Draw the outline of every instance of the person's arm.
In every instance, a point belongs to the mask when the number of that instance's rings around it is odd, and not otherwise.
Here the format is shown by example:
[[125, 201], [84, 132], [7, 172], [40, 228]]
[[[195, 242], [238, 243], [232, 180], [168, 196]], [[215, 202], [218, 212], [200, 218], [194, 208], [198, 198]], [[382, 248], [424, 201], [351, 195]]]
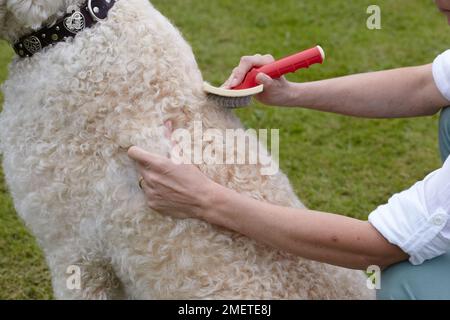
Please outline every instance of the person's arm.
[[[258, 75], [257, 79], [260, 84], [264, 84], [265, 91], [256, 97], [262, 102], [271, 105], [295, 107], [299, 106], [329, 112], [360, 117], [375, 118], [390, 118], [422, 116], [435, 114], [443, 107], [449, 104], [437, 88], [433, 77], [432, 64], [427, 65], [361, 74], [307, 83], [290, 83], [285, 78], [277, 79], [272, 79], [263, 74]], [[224, 87], [231, 87], [239, 83], [251, 68], [263, 65], [274, 60], [270, 55], [263, 56], [257, 55], [250, 57], [244, 57], [239, 65], [233, 72], [229, 80], [225, 83]]]
[[287, 104], [292, 105], [301, 105], [318, 110], [360, 117], [375, 118], [393, 118], [423, 116], [436, 114], [443, 107], [449, 104], [436, 87], [432, 74], [432, 64], [423, 66], [406, 68], [355, 75], [309, 83], [292, 84], [291, 99]]
[[199, 217], [209, 222], [238, 232], [258, 241], [305, 258], [326, 263], [354, 269], [367, 270], [368, 266], [377, 265], [382, 269], [395, 263], [408, 259], [408, 255], [396, 246], [390, 244], [370, 223], [339, 215], [295, 208], [282, 207], [254, 200], [239, 194], [231, 190], [216, 185], [209, 190], [210, 200], [206, 200], [204, 209], [199, 212]]
[[129, 150], [130, 157], [139, 163], [139, 171], [145, 180], [144, 190], [148, 198], [149, 206], [159, 212], [181, 218], [198, 218], [232, 230], [269, 245], [305, 258], [345, 267], [364, 270], [371, 265], [377, 265], [383, 268], [395, 263], [408, 259], [408, 255], [399, 248], [391, 244], [367, 222], [332, 214], [316, 212], [304, 209], [285, 208], [254, 200], [227, 189], [211, 181], [193, 165], [176, 165], [166, 158], [151, 154], [134, 147]]

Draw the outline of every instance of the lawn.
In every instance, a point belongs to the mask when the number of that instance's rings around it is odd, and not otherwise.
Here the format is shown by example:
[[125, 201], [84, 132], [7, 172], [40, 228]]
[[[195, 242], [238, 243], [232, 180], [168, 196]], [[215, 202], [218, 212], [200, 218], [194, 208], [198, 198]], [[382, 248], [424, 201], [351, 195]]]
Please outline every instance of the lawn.
[[[192, 45], [206, 79], [218, 83], [226, 77], [242, 55], [256, 53], [270, 53], [279, 57], [320, 43], [327, 52], [328, 59], [325, 64], [289, 77], [296, 81], [308, 81], [362, 72], [429, 63], [450, 44], [450, 33], [445, 18], [438, 13], [432, 1], [414, 0], [379, 0], [375, 2], [382, 8], [382, 30], [369, 31], [366, 27], [366, 8], [374, 1], [364, 0], [279, 0], [275, 1], [259, 0], [238, 1], [228, 0], [154, 0], [154, 4], [178, 26]], [[237, 112], [247, 126], [254, 128], [280, 128], [281, 166], [289, 176], [299, 196], [311, 208], [365, 219], [370, 212], [396, 192], [403, 190], [440, 165], [437, 144], [437, 117], [395, 120], [364, 120], [299, 109], [282, 109], [255, 106]], [[47, 299], [52, 297], [49, 277], [42, 254], [35, 242], [15, 213], [0, 171], [0, 299]], [[0, 43], [0, 81], [4, 80], [12, 53], [7, 44]]]

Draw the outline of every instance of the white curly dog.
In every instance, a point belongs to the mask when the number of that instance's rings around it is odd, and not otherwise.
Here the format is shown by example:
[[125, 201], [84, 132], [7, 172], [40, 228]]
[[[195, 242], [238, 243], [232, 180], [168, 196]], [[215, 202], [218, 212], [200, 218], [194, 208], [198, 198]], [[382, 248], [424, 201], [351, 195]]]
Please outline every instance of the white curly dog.
[[[76, 37], [47, 48], [24, 60], [16, 56], [10, 66], [9, 77], [3, 87], [5, 103], [0, 119], [0, 148], [6, 180], [18, 213], [36, 237], [45, 254], [51, 273], [55, 297], [62, 299], [371, 299], [374, 295], [366, 286], [364, 273], [301, 259], [257, 243], [243, 236], [222, 230], [202, 222], [190, 220], [178, 220], [151, 212], [137, 182], [139, 178], [134, 165], [127, 155], [127, 149], [134, 144], [155, 153], [167, 155], [171, 146], [165, 135], [164, 122], [172, 121], [174, 128], [193, 130], [193, 121], [202, 121], [204, 128], [243, 128], [232, 112], [220, 108], [208, 100], [202, 89], [203, 80], [191, 49], [174, 26], [146, 0], [118, 0], [106, 20], [82, 31]], [[217, 182], [258, 199], [286, 206], [302, 207], [284, 174], [263, 177], [257, 165], [200, 165], [201, 170]], [[0, 0], [0, 37], [13, 43], [22, 36], [63, 14], [69, 5], [82, 4], [85, 0]], [[71, 265], [81, 269], [81, 289], [66, 286]]]

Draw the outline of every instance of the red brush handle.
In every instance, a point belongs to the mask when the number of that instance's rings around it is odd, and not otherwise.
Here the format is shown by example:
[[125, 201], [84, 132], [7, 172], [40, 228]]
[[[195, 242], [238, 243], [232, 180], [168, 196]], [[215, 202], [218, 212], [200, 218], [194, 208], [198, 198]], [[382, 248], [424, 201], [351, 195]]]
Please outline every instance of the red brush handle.
[[259, 73], [264, 73], [273, 78], [279, 78], [286, 74], [295, 72], [300, 69], [305, 68], [317, 63], [323, 63], [325, 57], [323, 49], [319, 46], [306, 50], [258, 68], [253, 68], [246, 76], [243, 82], [239, 85], [231, 89], [236, 90], [248, 89], [257, 86], [256, 77]]

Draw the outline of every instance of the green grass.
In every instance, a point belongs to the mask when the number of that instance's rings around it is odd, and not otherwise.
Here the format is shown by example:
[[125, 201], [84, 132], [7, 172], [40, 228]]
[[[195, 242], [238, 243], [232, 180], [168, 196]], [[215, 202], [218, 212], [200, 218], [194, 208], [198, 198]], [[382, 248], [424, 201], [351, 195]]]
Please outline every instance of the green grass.
[[[225, 79], [242, 54], [271, 53], [278, 57], [318, 44], [324, 46], [328, 56], [327, 63], [289, 77], [296, 81], [307, 81], [339, 76], [353, 73], [429, 63], [450, 44], [450, 33], [444, 17], [440, 16], [431, 1], [413, 0], [379, 0], [375, 2], [382, 7], [383, 30], [370, 32], [365, 26], [366, 8], [374, 2], [367, 0], [350, 1], [338, 0], [280, 0], [276, 1], [254, 0], [243, 1], [223, 0], [158, 0], [152, 2], [180, 28], [193, 47], [206, 79], [218, 83]], [[408, 187], [439, 165], [437, 145], [437, 117], [402, 120], [363, 120], [299, 109], [278, 109], [259, 106], [237, 112], [246, 125], [255, 128], [281, 128], [281, 165], [290, 178], [297, 192], [308, 206], [315, 209], [363, 218], [393, 194]], [[0, 174], [0, 298], [46, 299], [51, 297], [49, 278], [41, 252], [16, 215]], [[13, 53], [3, 43], [0, 47], [0, 80], [6, 78], [6, 67]]]

